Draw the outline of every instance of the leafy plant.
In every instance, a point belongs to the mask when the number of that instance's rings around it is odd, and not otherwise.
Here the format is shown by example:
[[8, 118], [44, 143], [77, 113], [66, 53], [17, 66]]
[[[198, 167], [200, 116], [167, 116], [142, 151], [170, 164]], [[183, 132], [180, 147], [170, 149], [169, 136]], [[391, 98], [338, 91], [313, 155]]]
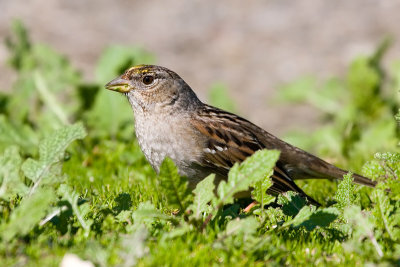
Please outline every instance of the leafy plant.
[[[359, 172], [379, 183], [375, 189], [354, 186], [350, 172], [340, 183], [325, 181], [299, 181], [304, 189], [326, 206], [318, 208], [309, 205], [299, 194], [288, 192], [277, 197], [265, 194], [272, 183], [270, 178], [280, 151], [260, 150], [240, 164], [235, 164], [230, 171], [227, 180], [217, 183], [215, 175], [211, 174], [190, 190], [187, 179], [180, 176], [172, 160], [165, 158], [159, 176], [154, 172], [143, 156], [133, 134], [132, 112], [126, 100], [103, 89], [103, 85], [133, 64], [154, 62], [154, 56], [137, 47], [113, 46], [106, 49], [98, 61], [93, 81], [85, 81], [67, 59], [46, 45], [32, 43], [24, 26], [19, 21], [12, 25], [12, 35], [6, 39], [10, 57], [9, 64], [15, 71], [17, 79], [10, 93], [0, 95], [0, 261], [2, 265], [59, 266], [60, 261], [78, 257], [99, 266], [153, 266], [166, 265], [189, 266], [230, 265], [239, 266], [324, 265], [354, 265], [375, 264], [398, 265], [400, 257], [400, 182], [400, 155], [398, 149], [398, 115], [394, 118], [399, 107], [397, 94], [400, 87], [400, 65], [397, 61], [388, 71], [381, 67], [381, 60], [389, 43], [383, 43], [372, 56], [360, 56], [351, 64], [346, 78], [333, 78], [321, 83], [311, 76], [300, 79], [282, 89], [281, 99], [307, 102], [322, 112], [321, 127], [312, 133], [291, 135], [290, 142], [311, 150], [339, 165]], [[232, 110], [235, 106], [227, 97], [226, 87], [219, 85], [210, 91], [212, 103]], [[249, 199], [236, 200], [237, 193], [250, 192]], [[244, 209], [253, 200], [254, 208]]]

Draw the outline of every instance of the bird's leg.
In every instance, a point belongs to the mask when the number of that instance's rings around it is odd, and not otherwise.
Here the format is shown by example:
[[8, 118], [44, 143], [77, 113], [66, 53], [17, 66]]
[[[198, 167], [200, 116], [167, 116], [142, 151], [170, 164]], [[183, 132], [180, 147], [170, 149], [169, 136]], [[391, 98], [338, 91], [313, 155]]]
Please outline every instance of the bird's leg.
[[254, 201], [248, 205], [243, 211], [246, 213], [249, 213], [254, 206], [258, 204], [258, 202], [256, 201]]

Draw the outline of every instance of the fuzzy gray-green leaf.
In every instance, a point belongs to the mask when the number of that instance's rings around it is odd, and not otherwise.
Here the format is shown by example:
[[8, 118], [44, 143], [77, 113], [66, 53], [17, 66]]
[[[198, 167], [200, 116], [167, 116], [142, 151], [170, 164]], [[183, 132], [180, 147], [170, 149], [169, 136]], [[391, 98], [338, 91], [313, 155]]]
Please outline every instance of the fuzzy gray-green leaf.
[[13, 146], [8, 147], [0, 157], [0, 198], [9, 201], [13, 197], [18, 194], [22, 196], [26, 194], [28, 190], [27, 186], [24, 184], [20, 170], [22, 160], [19, 154], [17, 147]]
[[11, 240], [14, 236], [18, 235], [22, 236], [28, 233], [34, 227], [39, 223], [39, 222], [45, 215], [50, 206], [50, 203], [54, 201], [56, 197], [53, 190], [47, 188], [45, 189], [40, 189], [37, 194], [32, 195], [27, 197], [22, 200], [20, 204], [11, 214], [10, 219], [7, 223], [3, 223], [0, 227], [0, 234], [3, 239], [7, 241]]
[[84, 138], [86, 134], [84, 127], [81, 123], [78, 123], [73, 125], [62, 128], [56, 131], [51, 135], [46, 138], [40, 142], [39, 147], [39, 153], [40, 157], [39, 160], [34, 160], [29, 158], [23, 163], [22, 168], [24, 173], [34, 184], [30, 191], [30, 195], [34, 192], [41, 181], [45, 177], [50, 173], [52, 166], [56, 163], [60, 162], [65, 151], [69, 144], [75, 140]]

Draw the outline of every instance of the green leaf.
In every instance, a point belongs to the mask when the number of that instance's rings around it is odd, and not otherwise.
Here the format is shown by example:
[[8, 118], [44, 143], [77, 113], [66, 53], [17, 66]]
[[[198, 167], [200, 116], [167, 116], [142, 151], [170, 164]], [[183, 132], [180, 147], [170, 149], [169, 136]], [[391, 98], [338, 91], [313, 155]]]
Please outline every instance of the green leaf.
[[278, 196], [278, 204], [282, 205], [282, 210], [285, 215], [290, 216], [296, 216], [299, 212], [306, 204], [306, 199], [302, 197], [297, 193], [295, 192], [289, 191]]
[[215, 176], [215, 174], [211, 174], [198, 183], [193, 191], [194, 195], [194, 198], [193, 203], [187, 208], [193, 212], [193, 217], [196, 219], [200, 219], [201, 215], [207, 211], [209, 207], [208, 203], [209, 203], [216, 197], [214, 193], [215, 186], [214, 182]]
[[132, 217], [135, 225], [140, 226], [144, 224], [150, 225], [157, 219], [166, 220], [170, 219], [170, 217], [162, 213], [157, 209], [155, 207], [151, 202], [147, 201], [145, 202], [139, 203], [139, 204], [136, 210], [132, 213]]
[[149, 230], [153, 229], [154, 224], [158, 222], [158, 223], [166, 221], [172, 221], [176, 218], [167, 215], [163, 213], [154, 206], [150, 201], [140, 202], [136, 210], [132, 212], [131, 217], [133, 220], [133, 224], [126, 228], [128, 232], [133, 232], [137, 231], [141, 228], [144, 227]]
[[[398, 127], [392, 117], [388, 118], [381, 118], [378, 120], [369, 122], [369, 128], [362, 131], [360, 137], [359, 141], [357, 141], [351, 151], [349, 151], [349, 154], [353, 160], [351, 161], [355, 162], [359, 161], [360, 166], [365, 163], [365, 159], [370, 159], [370, 155], [373, 155], [377, 151], [382, 150], [386, 150], [391, 151], [394, 146], [395, 148], [398, 142], [398, 138], [396, 133], [396, 129]], [[376, 142], [376, 140], [386, 140], [383, 142]]]
[[302, 223], [309, 219], [309, 218], [315, 210], [316, 209], [313, 205], [312, 207], [308, 206], [303, 206], [297, 213], [295, 217], [292, 219], [286, 222], [285, 223], [283, 226], [284, 227], [291, 225], [295, 226], [296, 227], [300, 226]]
[[57, 99], [54, 93], [49, 90], [47, 83], [43, 76], [40, 72], [35, 72], [34, 74], [34, 78], [35, 86], [40, 96], [43, 101], [48, 107], [50, 112], [52, 112], [59, 121], [61, 125], [65, 125], [69, 124], [68, 117], [61, 104]]
[[68, 201], [71, 205], [73, 213], [76, 216], [79, 223], [82, 227], [84, 230], [84, 234], [86, 238], [88, 236], [90, 232], [90, 228], [93, 223], [93, 220], [89, 219], [86, 218], [90, 210], [89, 203], [85, 203], [80, 205], [78, 205], [79, 198], [79, 194], [67, 185], [63, 184], [59, 187], [58, 191], [58, 195], [60, 195], [61, 196], [63, 200]]
[[125, 267], [136, 266], [138, 260], [143, 257], [147, 254], [149, 250], [146, 245], [146, 241], [148, 237], [148, 232], [143, 225], [133, 233], [129, 235], [122, 236], [121, 241], [120, 240], [122, 249], [119, 252], [123, 263], [119, 266]]
[[226, 227], [226, 230], [224, 234], [227, 236], [236, 235], [242, 235], [240, 234], [246, 235], [250, 235], [254, 234], [257, 230], [259, 226], [259, 222], [254, 216], [250, 216], [243, 219], [238, 218], [234, 220], [229, 221]]
[[46, 138], [40, 142], [39, 147], [39, 160], [28, 159], [23, 163], [22, 168], [24, 173], [34, 184], [30, 191], [30, 195], [34, 192], [39, 185], [43, 178], [45, 178], [52, 174], [51, 169], [53, 165], [61, 161], [64, 155], [64, 152], [71, 142], [77, 139], [83, 139], [86, 135], [85, 129], [81, 123], [78, 123], [73, 125], [62, 128], [56, 131], [51, 135]]
[[33, 58], [29, 56], [31, 48], [31, 43], [29, 39], [28, 33], [22, 22], [19, 20], [12, 20], [12, 31], [14, 35], [13, 38], [6, 38], [6, 45], [10, 52], [10, 57], [9, 62], [14, 69], [18, 70], [22, 70], [31, 68], [33, 64]]
[[369, 177], [373, 179], [374, 180], [378, 180], [382, 179], [382, 180], [386, 179], [386, 173], [384, 168], [377, 160], [373, 160], [364, 164], [362, 169], [362, 173], [365, 177]]
[[384, 191], [379, 189], [375, 189], [372, 194], [372, 199], [375, 204], [372, 213], [375, 219], [375, 224], [379, 227], [384, 230], [384, 234], [387, 233], [388, 237], [394, 241], [400, 240], [400, 227], [399, 229], [400, 221], [400, 210], [397, 204], [397, 201], [391, 201], [390, 199]]
[[251, 156], [247, 158], [243, 163], [234, 165], [229, 172], [227, 181], [221, 181], [219, 185], [217, 190], [219, 199], [222, 204], [226, 204], [233, 203], [233, 198], [235, 194], [241, 192], [249, 190], [250, 186], [270, 175], [271, 171], [274, 167], [276, 162], [279, 158], [280, 152], [276, 150], [260, 150], [256, 152]]
[[40, 161], [47, 163], [50, 163], [58, 161], [62, 158], [66, 149], [70, 144], [72, 142], [78, 139], [82, 139], [86, 136], [86, 132], [84, 127], [82, 123], [76, 123], [76, 124], [62, 128], [56, 131], [50, 136], [46, 138], [40, 143], [39, 148]]
[[356, 187], [353, 183], [352, 173], [351, 175], [350, 171], [348, 174], [344, 175], [343, 180], [339, 183], [338, 188], [338, 189], [335, 195], [335, 199], [338, 203], [336, 204], [339, 208], [343, 208], [351, 205], [357, 202], [358, 200], [358, 196], [355, 191]]
[[27, 31], [20, 21], [13, 23], [14, 29], [14, 36], [6, 41], [10, 54], [10, 61], [12, 65], [17, 71], [17, 79], [13, 86], [12, 96], [8, 102], [6, 110], [10, 118], [13, 123], [19, 123], [28, 120], [31, 125], [40, 127], [40, 131], [57, 128], [68, 121], [68, 117], [72, 117], [72, 113], [77, 111], [78, 103], [74, 97], [75, 90], [73, 90], [81, 81], [81, 75], [75, 68], [71, 67], [67, 58], [52, 49], [48, 46], [41, 44], [32, 44], [29, 40]]
[[264, 208], [264, 206], [274, 201], [275, 197], [271, 195], [267, 194], [267, 192], [268, 188], [272, 186], [272, 182], [271, 178], [270, 178], [273, 173], [273, 169], [271, 169], [270, 173], [263, 178], [263, 180], [258, 181], [254, 184], [254, 188], [251, 193], [253, 199], [259, 203], [261, 212]]
[[310, 76], [306, 76], [300, 78], [295, 81], [285, 85], [279, 90], [279, 94], [277, 98], [277, 100], [281, 101], [292, 102], [303, 102], [307, 100], [315, 87], [316, 87], [316, 81], [315, 77]]
[[370, 64], [370, 59], [367, 57], [360, 57], [352, 62], [348, 75], [347, 80], [349, 90], [352, 95], [352, 104], [357, 108], [371, 112], [375, 107], [377, 103], [376, 102], [381, 100], [377, 97], [377, 89], [380, 81], [380, 77], [378, 72], [376, 68]]
[[17, 147], [13, 146], [8, 147], [0, 157], [0, 198], [8, 201], [17, 195], [24, 196], [28, 191], [28, 187], [24, 183], [20, 171], [22, 160], [19, 154]]
[[369, 240], [379, 257], [383, 257], [383, 252], [381, 246], [379, 245], [375, 236], [374, 227], [371, 216], [368, 213], [361, 211], [361, 207], [352, 205], [345, 208], [343, 216], [345, 220], [347, 220], [352, 227], [352, 238], [348, 242], [350, 245], [346, 247], [361, 247], [360, 242], [365, 242], [365, 240]]
[[181, 177], [178, 172], [178, 170], [173, 161], [169, 158], [165, 158], [161, 165], [160, 170], [159, 179], [160, 177], [161, 186], [162, 190], [163, 190], [169, 204], [180, 209], [181, 213], [185, 211], [189, 203], [191, 195], [188, 186], [188, 182], [186, 177]]
[[7, 242], [17, 235], [22, 236], [26, 235], [32, 228], [36, 226], [41, 219], [45, 216], [46, 212], [50, 207], [50, 205], [56, 198], [54, 191], [48, 188], [42, 188], [35, 194], [31, 196], [27, 197], [23, 199], [18, 207], [14, 209], [10, 216], [10, 218], [8, 222], [1, 225], [0, 228], [0, 232], [3, 240]]
[[180, 225], [167, 233], [163, 234], [162, 239], [161, 237], [160, 243], [163, 242], [167, 242], [165, 243], [172, 242], [169, 240], [178, 238], [188, 233], [194, 229], [192, 224], [185, 223], [183, 220]]
[[254, 216], [250, 216], [245, 218], [230, 220], [227, 224], [225, 231], [218, 234], [218, 239], [214, 242], [213, 247], [215, 249], [223, 249], [228, 248], [230, 251], [234, 248], [240, 248], [246, 251], [250, 251], [261, 242], [265, 240], [266, 236], [261, 237], [261, 239], [257, 233], [257, 230], [260, 226], [260, 221]]
[[345, 85], [341, 80], [332, 78], [323, 83], [323, 84], [316, 93], [309, 93], [308, 100], [310, 104], [322, 111], [328, 114], [335, 114], [342, 107], [343, 101], [346, 99], [347, 95], [343, 93]]
[[9, 146], [10, 144], [17, 145], [22, 148], [25, 153], [34, 154], [38, 141], [37, 135], [28, 125], [22, 124], [15, 124], [11, 123], [9, 119], [1, 113], [0, 116], [0, 143], [4, 146]]
[[330, 223], [334, 221], [340, 214], [340, 212], [337, 208], [333, 208], [333, 207], [315, 210], [315, 206], [309, 207], [311, 206], [304, 206], [292, 220], [286, 222], [283, 226], [287, 226], [291, 225], [294, 227], [299, 227], [304, 226], [307, 231], [311, 231], [318, 226], [322, 227], [326, 227], [330, 225]]
[[394, 153], [389, 152], [385, 153], [374, 153], [375, 160], [366, 163], [363, 167], [363, 172], [367, 177], [371, 177], [373, 180], [379, 181], [377, 188], [386, 190], [390, 190], [391, 200], [400, 200], [400, 185], [399, 181], [400, 173], [400, 153]]
[[338, 209], [333, 207], [329, 207], [329, 208], [318, 209], [317, 211], [313, 212], [313, 213], [308, 220], [302, 223], [302, 225], [306, 227], [307, 230], [311, 230], [315, 228], [317, 226], [326, 227], [330, 225], [330, 223], [334, 221], [341, 213]]

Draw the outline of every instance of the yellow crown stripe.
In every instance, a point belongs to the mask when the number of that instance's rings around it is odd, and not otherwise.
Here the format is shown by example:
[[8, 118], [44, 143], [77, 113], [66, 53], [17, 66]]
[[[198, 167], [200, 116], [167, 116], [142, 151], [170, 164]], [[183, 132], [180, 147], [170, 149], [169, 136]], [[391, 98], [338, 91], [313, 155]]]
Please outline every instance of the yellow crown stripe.
[[133, 67], [132, 67], [127, 71], [130, 73], [134, 73], [138, 74], [145, 73], [149, 72], [151, 68], [149, 67], [151, 66], [145, 65], [137, 65]]

